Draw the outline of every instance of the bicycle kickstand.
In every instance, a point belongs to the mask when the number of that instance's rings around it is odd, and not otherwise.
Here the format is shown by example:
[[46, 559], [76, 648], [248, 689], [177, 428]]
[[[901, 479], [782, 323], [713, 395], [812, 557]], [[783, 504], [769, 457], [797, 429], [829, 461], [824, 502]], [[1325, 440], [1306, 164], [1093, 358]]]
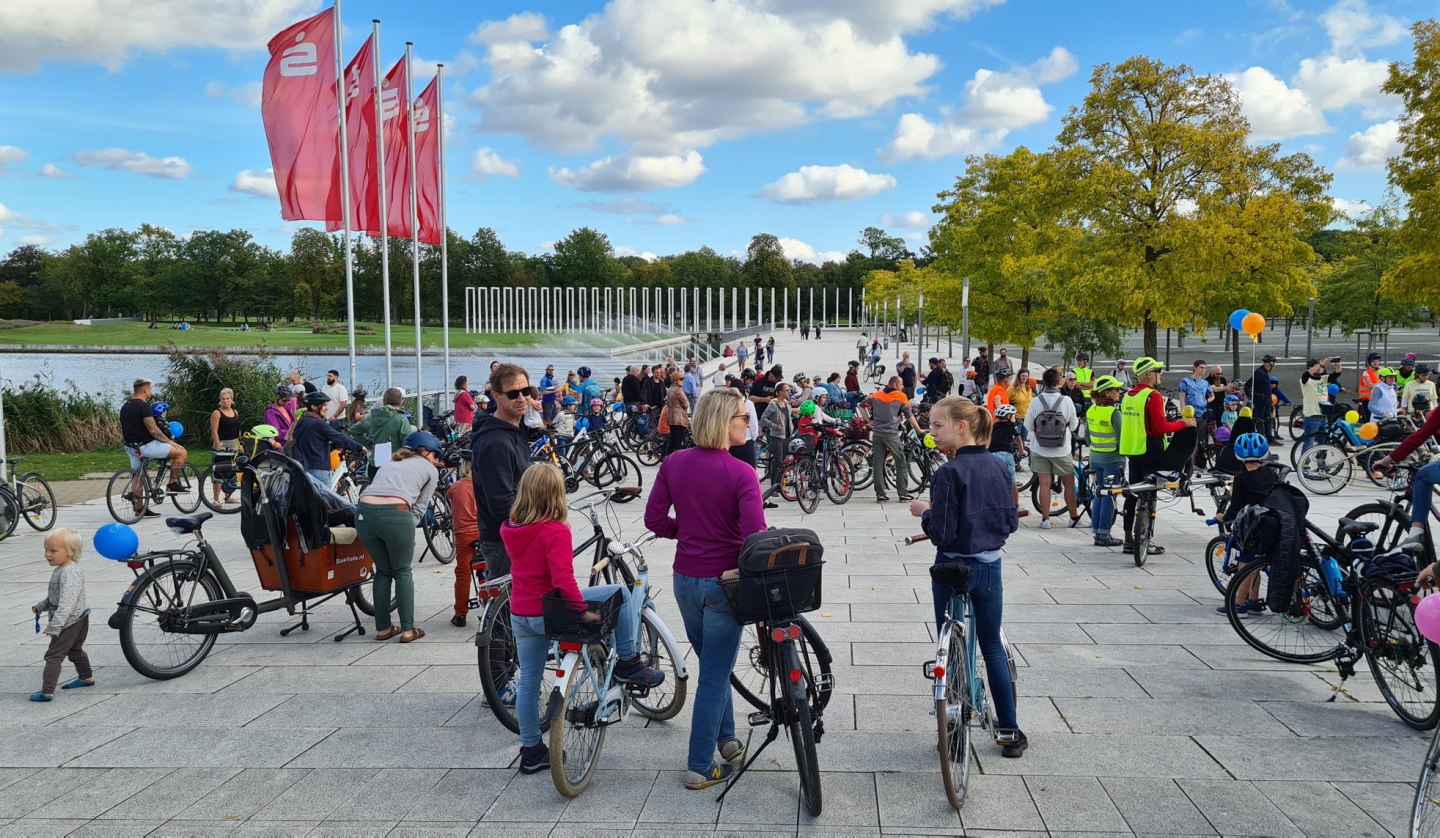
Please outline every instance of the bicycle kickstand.
[[753, 738], [754, 728], [747, 732], [746, 746], [747, 759], [727, 783], [724, 789], [717, 798], [717, 802], [722, 801], [728, 793], [768, 745], [775, 741], [778, 737], [779, 731], [779, 722], [772, 719], [772, 723], [764, 741], [759, 748], [752, 753], [749, 747]]
[[1355, 674], [1355, 665], [1359, 659], [1352, 651], [1348, 651], [1336, 660], [1337, 669], [1340, 679], [1338, 684], [1331, 685], [1331, 694], [1325, 703], [1334, 703], [1341, 693], [1349, 694], [1344, 685], [1346, 681]]

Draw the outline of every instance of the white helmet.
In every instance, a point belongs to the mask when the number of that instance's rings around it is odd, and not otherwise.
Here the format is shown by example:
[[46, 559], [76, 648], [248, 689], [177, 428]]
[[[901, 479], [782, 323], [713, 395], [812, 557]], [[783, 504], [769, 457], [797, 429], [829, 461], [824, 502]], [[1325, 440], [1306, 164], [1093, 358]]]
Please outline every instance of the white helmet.
[[1002, 404], [996, 408], [995, 415], [997, 419], [1010, 419], [1015, 417], [1018, 413], [1017, 409], [1012, 405], [1008, 404]]

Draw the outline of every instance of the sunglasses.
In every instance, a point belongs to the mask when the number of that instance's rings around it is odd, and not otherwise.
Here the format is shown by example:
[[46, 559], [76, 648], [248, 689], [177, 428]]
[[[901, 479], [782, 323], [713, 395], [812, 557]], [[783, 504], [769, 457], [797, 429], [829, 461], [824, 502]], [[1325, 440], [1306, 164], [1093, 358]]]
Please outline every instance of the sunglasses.
[[507, 398], [513, 400], [528, 394], [530, 388], [518, 388], [502, 392], [501, 395], [503, 395]]

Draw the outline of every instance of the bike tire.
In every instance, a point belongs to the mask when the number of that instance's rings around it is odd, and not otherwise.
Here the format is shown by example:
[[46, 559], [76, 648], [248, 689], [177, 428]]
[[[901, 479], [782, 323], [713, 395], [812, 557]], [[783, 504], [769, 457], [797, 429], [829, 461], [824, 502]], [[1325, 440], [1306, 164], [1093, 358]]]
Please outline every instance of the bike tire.
[[1298, 468], [1300, 457], [1307, 445], [1311, 446], [1323, 444], [1331, 444], [1331, 434], [1328, 429], [1304, 434], [1291, 446], [1289, 456], [1292, 468]]
[[1148, 558], [1148, 553], [1153, 533], [1154, 518], [1153, 511], [1153, 501], [1142, 498], [1137, 505], [1131, 533], [1132, 549], [1132, 558], [1136, 567], [1143, 567]]
[[869, 488], [873, 481], [873, 476], [871, 462], [873, 454], [869, 445], [863, 442], [850, 442], [840, 449], [840, 454], [845, 457], [850, 466], [853, 489], [859, 491]]
[[22, 516], [19, 502], [6, 486], [0, 485], [0, 540], [4, 540], [14, 533]]
[[[370, 579], [346, 589], [346, 597], [348, 601], [353, 603], [361, 613], [373, 617], [378, 612], [373, 599], [373, 585]], [[392, 588], [391, 600], [389, 611], [394, 614], [398, 607], [398, 601]]]
[[1433, 836], [1440, 835], [1440, 736], [1433, 736], [1423, 763], [1412, 808], [1410, 827], [1410, 836]]
[[[735, 666], [730, 676], [731, 687], [742, 699], [756, 710], [768, 713], [771, 709], [768, 690], [769, 667], [764, 648], [760, 645], [758, 624], [748, 624], [742, 630], [741, 643]], [[789, 620], [801, 627], [802, 656], [810, 665], [809, 672], [813, 673], [817, 667], [821, 675], [816, 679], [818, 694], [818, 706], [822, 709], [827, 706], [833, 693], [833, 678], [831, 672], [833, 657], [815, 628], [801, 616], [797, 615]]]
[[799, 479], [798, 464], [792, 460], [788, 462], [782, 461], [780, 477], [780, 496], [788, 502], [795, 502], [799, 499], [798, 487]]
[[[1359, 505], [1342, 516], [1358, 522], [1372, 522], [1380, 524], [1380, 528], [1369, 534], [1369, 538], [1375, 546], [1375, 554], [1379, 555], [1394, 549], [1407, 533], [1411, 523], [1409, 515], [1401, 505], [1378, 501]], [[1343, 543], [1344, 534], [1337, 524], [1335, 539]]]
[[[519, 734], [519, 726], [513, 705], [506, 705], [502, 696], [512, 678], [518, 680], [519, 670], [511, 624], [508, 593], [502, 598], [489, 601], [481, 618], [480, 629], [476, 637], [478, 667], [483, 694], [493, 714], [506, 729], [515, 734]], [[542, 678], [538, 699], [540, 706], [540, 729], [543, 734], [549, 729], [553, 713], [548, 709], [554, 686], [554, 669], [547, 665]]]
[[140, 675], [157, 680], [168, 680], [184, 675], [199, 665], [214, 647], [217, 634], [183, 634], [165, 631], [164, 621], [174, 618], [180, 608], [211, 602], [224, 597], [222, 586], [212, 574], [200, 571], [194, 561], [161, 562], [141, 575], [134, 584], [119, 627], [120, 646], [126, 660]]
[[663, 672], [666, 680], [659, 687], [649, 689], [647, 696], [631, 696], [631, 706], [641, 715], [651, 720], [664, 721], [674, 718], [685, 705], [688, 692], [688, 679], [677, 677], [678, 664], [683, 660], [683, 652], [665, 640], [665, 635], [660, 629], [664, 624], [653, 610], [647, 608], [641, 611], [641, 634], [638, 649], [643, 664]]
[[639, 442], [635, 449], [636, 456], [640, 463], [647, 466], [657, 466], [663, 458], [664, 442], [656, 435], [652, 434]]
[[[802, 800], [806, 810], [813, 817], [818, 817], [822, 813], [823, 801], [818, 760], [816, 750], [814, 720], [811, 713], [810, 698], [811, 688], [806, 679], [801, 680], [806, 685], [803, 697], [796, 695], [795, 684], [784, 688], [788, 733], [795, 756]], [[795, 646], [787, 643], [784, 649], [786, 660], [783, 665], [792, 672], [808, 672]]]
[[1212, 582], [1216, 587], [1219, 593], [1223, 596], [1235, 571], [1235, 565], [1231, 560], [1230, 539], [1229, 535], [1220, 535], [1210, 540], [1205, 550], [1205, 556], [1207, 572]]
[[[1065, 506], [1063, 495], [1063, 488], [1057, 475], [1036, 475], [1034, 479], [1030, 482], [1029, 493], [1033, 509], [1043, 516], [1056, 516]], [[1048, 511], [1042, 507], [1040, 496], [1041, 478], [1049, 478], [1051, 485], [1051, 497]]]
[[[231, 514], [238, 513], [241, 507], [238, 477], [217, 479], [213, 464], [202, 471], [199, 481], [200, 500], [210, 510], [218, 514]], [[220, 499], [214, 497], [219, 489]], [[227, 485], [233, 480], [233, 486]], [[227, 494], [231, 499], [227, 500]]]
[[836, 505], [843, 505], [852, 497], [854, 489], [849, 464], [833, 453], [827, 463], [825, 479], [825, 493], [832, 503]]
[[1340, 448], [1327, 444], [1314, 446], [1300, 455], [1295, 471], [1297, 478], [1306, 491], [1321, 495], [1329, 495], [1338, 492], [1348, 484], [1353, 474], [1353, 463]]
[[1405, 724], [1417, 730], [1430, 730], [1440, 721], [1440, 648], [1421, 635], [1417, 627], [1410, 593], [1401, 590], [1389, 581], [1365, 582], [1363, 595], [1359, 603], [1361, 644], [1371, 672], [1386, 702]]
[[426, 544], [439, 563], [447, 565], [453, 562], [456, 556], [456, 547], [453, 523], [453, 513], [447, 496], [439, 491], [432, 496], [431, 507], [424, 520], [423, 531]]
[[[549, 728], [549, 745], [552, 779], [558, 792], [568, 798], [577, 797], [589, 786], [598, 767], [609, 725], [595, 725], [594, 709], [604, 697], [598, 694], [597, 681], [602, 679], [607, 666], [607, 660], [597, 644], [584, 647], [590, 661], [589, 665], [578, 662], [561, 704], [559, 719]], [[577, 680], [573, 675], [586, 674]]]
[[824, 482], [816, 472], [813, 460], [808, 460], [797, 466], [797, 484], [796, 489], [797, 501], [802, 513], [809, 515], [817, 510]]
[[1289, 416], [1288, 423], [1288, 434], [1291, 440], [1300, 440], [1304, 435], [1304, 412], [1303, 405], [1297, 405], [1292, 410]]
[[175, 508], [183, 514], [190, 514], [196, 511], [201, 505], [200, 494], [200, 474], [193, 464], [187, 463], [181, 469], [181, 482], [182, 492], [170, 495], [171, 501]]
[[963, 807], [968, 790], [971, 765], [971, 738], [974, 721], [974, 710], [969, 699], [967, 685], [969, 678], [963, 632], [953, 629], [946, 633], [946, 642], [937, 661], [943, 665], [943, 697], [935, 699], [935, 710], [938, 732], [937, 750], [941, 766], [942, 782], [950, 805], [958, 811]]
[[[591, 471], [591, 483], [600, 489], [626, 487], [643, 488], [643, 476], [638, 463], [627, 456], [617, 453], [611, 453], [595, 463]], [[628, 502], [632, 496], [613, 495], [611, 501], [617, 503]]]
[[19, 497], [21, 512], [27, 524], [36, 531], [46, 532], [54, 526], [57, 515], [57, 504], [53, 490], [46, 480], [37, 472], [28, 472], [20, 476], [18, 480]]
[[[134, 493], [131, 485], [136, 476], [136, 471], [125, 469], [114, 473], [107, 484], [106, 502], [111, 516], [119, 523], [132, 525], [140, 521], [149, 506], [148, 491], [138, 495]], [[135, 507], [136, 503], [140, 504], [139, 511]]]
[[1259, 574], [1261, 581], [1255, 597], [1262, 602], [1268, 600], [1270, 578], [1268, 562], [1252, 561], [1233, 575], [1226, 591], [1225, 605], [1227, 617], [1233, 629], [1251, 647], [1272, 658], [1291, 663], [1318, 663], [1334, 659], [1344, 652], [1344, 643], [1336, 640], [1332, 632], [1311, 621], [1310, 616], [1313, 601], [1319, 599], [1323, 607], [1336, 610], [1325, 589], [1317, 567], [1311, 562], [1302, 561], [1290, 600], [1292, 607], [1289, 613], [1278, 615], [1269, 610], [1257, 615], [1236, 613], [1238, 593], [1254, 577]]

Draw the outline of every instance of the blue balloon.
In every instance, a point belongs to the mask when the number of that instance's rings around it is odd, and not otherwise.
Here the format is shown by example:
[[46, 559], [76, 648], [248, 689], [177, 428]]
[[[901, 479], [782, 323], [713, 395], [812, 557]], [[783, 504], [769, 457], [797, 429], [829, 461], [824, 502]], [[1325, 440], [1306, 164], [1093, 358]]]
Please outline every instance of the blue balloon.
[[138, 534], [128, 525], [113, 523], [98, 529], [93, 538], [93, 544], [97, 552], [105, 558], [117, 561], [126, 561], [137, 553], [139, 546]]
[[1236, 309], [1229, 317], [1228, 322], [1231, 328], [1236, 331], [1243, 331], [1242, 325], [1244, 318], [1252, 312], [1244, 309]]
[[182, 436], [184, 431], [183, 426], [179, 421], [170, 421], [168, 424], [168, 428], [172, 437], [177, 439]]
[[1340, 392], [1341, 388], [1339, 384], [1332, 383], [1328, 385], [1327, 390], [1328, 395], [1332, 397], [1338, 395]]

